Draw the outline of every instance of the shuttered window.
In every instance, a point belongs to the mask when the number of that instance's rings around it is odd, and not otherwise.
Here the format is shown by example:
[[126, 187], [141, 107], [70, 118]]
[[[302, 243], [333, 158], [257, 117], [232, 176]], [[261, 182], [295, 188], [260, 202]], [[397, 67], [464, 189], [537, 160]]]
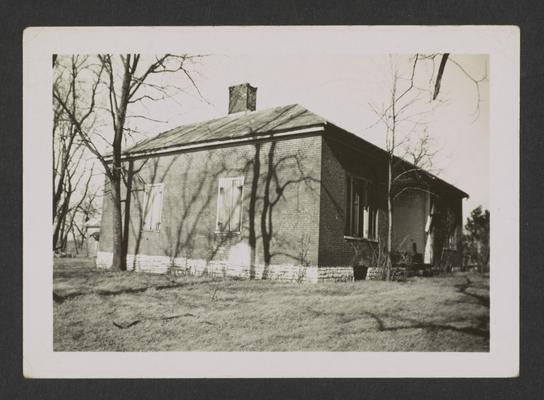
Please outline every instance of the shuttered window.
[[218, 186], [217, 212], [216, 227], [216, 232], [225, 233], [231, 232], [233, 233], [237, 233], [241, 232], [242, 214], [243, 188], [244, 181], [244, 177], [235, 177], [233, 178], [220, 178]]
[[348, 176], [346, 182], [346, 220], [345, 235], [349, 237], [370, 239], [374, 240], [378, 240], [378, 211], [376, 193], [375, 189], [372, 184], [368, 181], [351, 176]]
[[159, 184], [154, 184], [146, 185], [144, 199], [144, 221], [143, 230], [148, 231], [159, 231], [160, 229], [162, 209], [163, 197], [163, 183]]

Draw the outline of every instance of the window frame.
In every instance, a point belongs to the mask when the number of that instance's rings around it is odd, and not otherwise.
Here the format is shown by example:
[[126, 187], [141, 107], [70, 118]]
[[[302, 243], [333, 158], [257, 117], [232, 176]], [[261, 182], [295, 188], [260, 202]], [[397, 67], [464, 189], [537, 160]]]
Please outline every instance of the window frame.
[[[234, 177], [218, 177], [217, 194], [216, 216], [215, 225], [215, 234], [221, 235], [236, 234], [241, 234], [242, 230], [243, 222], [243, 204], [245, 188], [245, 176], [238, 176]], [[220, 191], [222, 187], [222, 182], [230, 182], [231, 188], [232, 190], [232, 182], [239, 181], [241, 182], [240, 206], [239, 223], [238, 230], [231, 230], [230, 223], [230, 218], [227, 219], [228, 225], [228, 229], [219, 230], [220, 202]], [[236, 208], [233, 207], [232, 196], [230, 202], [230, 207], [226, 210], [227, 215], [231, 215], [231, 209]], [[231, 190], [231, 197], [235, 192]]]
[[[346, 176], [345, 221], [344, 238], [350, 240], [355, 240], [375, 242], [379, 242], [379, 207], [376, 203], [376, 186], [374, 182], [367, 178], [349, 173]], [[355, 180], [360, 182], [363, 186], [366, 199], [362, 203], [360, 200], [357, 204], [358, 208], [356, 229], [355, 230], [353, 217], [355, 208], [354, 195]], [[362, 207], [369, 210], [366, 214], [360, 211], [360, 207], [365, 203], [368, 205]], [[362, 232], [359, 235], [356, 230]]]
[[[164, 190], [164, 183], [154, 183], [150, 184], [145, 184], [144, 193], [144, 220], [142, 226], [142, 232], [159, 232], [162, 224], [163, 204]], [[160, 197], [159, 213], [158, 222], [158, 227], [148, 227], [147, 220], [149, 214], [153, 207], [149, 208], [150, 204], [148, 204], [148, 197], [153, 189], [159, 187], [161, 188]]]

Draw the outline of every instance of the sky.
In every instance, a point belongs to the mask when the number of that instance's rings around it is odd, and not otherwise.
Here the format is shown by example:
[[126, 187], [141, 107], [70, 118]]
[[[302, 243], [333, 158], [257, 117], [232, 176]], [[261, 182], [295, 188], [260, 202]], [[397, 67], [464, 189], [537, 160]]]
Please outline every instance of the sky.
[[[130, 120], [130, 126], [140, 132], [142, 136], [152, 136], [181, 124], [196, 122], [226, 115], [228, 103], [228, 86], [247, 82], [257, 87], [257, 110], [297, 103], [337, 125], [381, 147], [385, 146], [384, 124], [376, 124], [377, 117], [372, 107], [379, 108], [386, 104], [391, 86], [391, 64], [397, 65], [403, 78], [409, 78], [412, 64], [411, 55], [363, 54], [344, 54], [336, 55], [302, 53], [294, 55], [211, 54], [189, 67], [201, 95], [196, 92], [184, 76], [171, 74], [163, 77], [165, 83], [188, 88], [183, 93], [162, 101], [141, 103], [133, 113], [150, 116], [154, 121], [136, 118]], [[452, 54], [445, 68], [438, 101], [429, 103], [429, 95], [423, 94], [419, 103], [413, 106], [414, 114], [426, 109], [424, 121], [436, 153], [433, 159], [433, 172], [468, 193], [470, 197], [463, 206], [465, 216], [478, 205], [489, 208], [489, 83], [485, 80], [477, 86], [465, 73], [478, 80], [487, 74], [488, 57], [484, 55], [468, 55]], [[432, 74], [432, 62], [419, 62], [414, 81], [418, 87], [428, 88]], [[399, 85], [407, 85], [408, 80], [400, 80]]]

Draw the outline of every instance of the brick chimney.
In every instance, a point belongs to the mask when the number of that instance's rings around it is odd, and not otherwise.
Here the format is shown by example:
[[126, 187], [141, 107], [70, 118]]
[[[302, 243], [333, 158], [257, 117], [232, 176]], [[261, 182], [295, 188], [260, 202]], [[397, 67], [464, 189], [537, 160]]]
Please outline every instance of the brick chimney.
[[230, 114], [239, 112], [252, 111], [256, 111], [256, 97], [257, 87], [252, 87], [249, 83], [245, 83], [234, 86], [229, 87], [229, 106], [228, 113]]

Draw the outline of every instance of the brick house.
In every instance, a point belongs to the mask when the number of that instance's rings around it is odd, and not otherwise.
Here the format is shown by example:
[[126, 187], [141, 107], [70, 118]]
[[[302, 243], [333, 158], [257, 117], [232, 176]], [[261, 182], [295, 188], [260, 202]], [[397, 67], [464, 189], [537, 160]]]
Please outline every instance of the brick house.
[[[229, 115], [220, 118], [178, 127], [141, 142], [124, 152], [123, 158], [128, 170], [128, 186], [122, 194], [130, 214], [126, 215], [128, 239], [127, 268], [141, 271], [223, 275], [260, 279], [278, 279], [298, 281], [351, 280], [365, 276], [365, 269], [379, 264], [387, 238], [387, 152], [338, 127], [299, 105], [291, 105], [256, 111], [256, 89], [244, 83], [230, 88]], [[393, 245], [396, 263], [418, 263], [448, 269], [459, 265], [462, 218], [462, 200], [467, 194], [428, 172], [418, 169], [413, 173], [406, 173], [407, 180], [393, 201]], [[103, 208], [97, 266], [108, 269], [112, 261], [111, 201], [106, 195]], [[396, 170], [410, 172], [415, 166], [396, 158]]]

